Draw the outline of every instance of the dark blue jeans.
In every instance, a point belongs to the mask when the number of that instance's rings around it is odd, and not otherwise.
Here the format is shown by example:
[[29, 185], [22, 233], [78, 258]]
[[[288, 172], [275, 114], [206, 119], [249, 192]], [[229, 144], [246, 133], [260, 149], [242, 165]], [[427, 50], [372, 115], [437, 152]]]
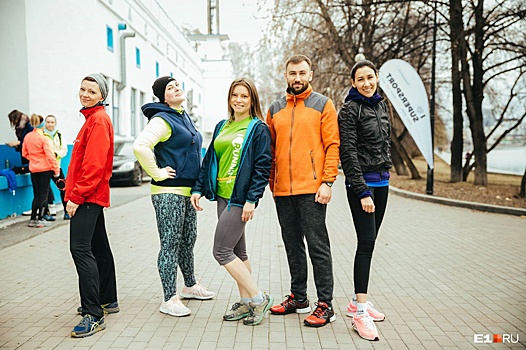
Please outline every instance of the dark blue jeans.
[[275, 200], [278, 218], [281, 228], [283, 241], [285, 245], [291, 278], [291, 291], [295, 297], [300, 299], [307, 298], [307, 259], [304, 240], [306, 240], [312, 265], [318, 300], [324, 301], [330, 304], [333, 298], [333, 290], [334, 286], [332, 260], [329, 237], [325, 222], [327, 206], [316, 202], [314, 193], [305, 195], [285, 196], [276, 196]]
[[85, 203], [79, 206], [75, 214], [71, 219], [70, 224], [70, 250], [77, 270], [79, 281], [79, 286], [83, 315], [88, 314], [97, 317], [102, 317], [104, 314], [100, 304], [107, 304], [117, 301], [117, 293], [115, 269], [113, 256], [109, 243], [105, 226], [105, 220], [102, 206], [91, 203]]

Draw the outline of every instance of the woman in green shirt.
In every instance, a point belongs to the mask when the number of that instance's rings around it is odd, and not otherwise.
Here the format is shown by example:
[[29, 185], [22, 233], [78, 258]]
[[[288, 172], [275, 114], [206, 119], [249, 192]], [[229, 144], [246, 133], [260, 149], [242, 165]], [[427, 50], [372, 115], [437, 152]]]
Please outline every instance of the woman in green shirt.
[[237, 282], [241, 300], [235, 303], [223, 317], [227, 322], [244, 319], [243, 324], [254, 326], [261, 322], [274, 301], [272, 297], [262, 293], [251, 277], [251, 266], [246, 252], [245, 229], [246, 223], [253, 218], [258, 201], [262, 197], [269, 178], [271, 165], [270, 132], [264, 121], [256, 88], [251, 80], [243, 78], [235, 80], [231, 85], [228, 93], [229, 119], [220, 121], [216, 126], [211, 144], [207, 151], [195, 185], [192, 191], [191, 202], [198, 211], [203, 209], [199, 205], [199, 199], [203, 196], [212, 201], [217, 201], [218, 222], [215, 233], [213, 253], [215, 258]]

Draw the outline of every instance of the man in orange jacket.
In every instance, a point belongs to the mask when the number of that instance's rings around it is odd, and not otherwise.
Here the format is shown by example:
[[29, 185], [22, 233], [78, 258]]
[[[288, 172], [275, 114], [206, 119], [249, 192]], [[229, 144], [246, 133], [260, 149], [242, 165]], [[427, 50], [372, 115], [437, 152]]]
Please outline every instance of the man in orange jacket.
[[332, 186], [338, 173], [339, 149], [340, 144], [337, 115], [333, 102], [327, 97], [313, 91], [310, 82], [313, 76], [310, 59], [303, 55], [295, 55], [287, 59], [285, 76], [288, 86], [286, 96], [279, 99], [271, 105], [267, 114], [267, 120], [272, 138], [273, 160], [270, 177], [270, 188], [274, 195], [278, 217], [286, 250], [291, 278], [291, 292], [282, 303], [271, 308], [271, 313], [281, 315], [292, 313], [307, 313], [311, 311], [307, 295], [307, 261], [304, 240], [306, 239], [313, 269], [318, 299], [317, 307], [313, 313], [303, 321], [306, 326], [321, 327], [335, 320], [332, 304], [334, 282], [329, 238], [325, 222], [327, 205], [332, 195]]

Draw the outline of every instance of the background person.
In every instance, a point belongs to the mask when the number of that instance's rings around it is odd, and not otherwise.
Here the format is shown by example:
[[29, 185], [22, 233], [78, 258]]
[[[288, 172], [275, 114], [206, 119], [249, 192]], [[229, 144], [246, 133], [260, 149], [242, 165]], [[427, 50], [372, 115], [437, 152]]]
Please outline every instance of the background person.
[[254, 217], [255, 209], [267, 185], [271, 167], [270, 133], [263, 119], [258, 94], [254, 83], [248, 79], [241, 78], [233, 81], [228, 92], [228, 105], [229, 119], [221, 121], [216, 125], [212, 141], [208, 149], [196, 183], [192, 191], [191, 201], [196, 210], [203, 210], [199, 205], [199, 199], [203, 195], [210, 200], [217, 201], [217, 211], [218, 221], [215, 233], [213, 251], [214, 257], [236, 281], [240, 294], [241, 300], [235, 303], [223, 317], [227, 322], [242, 319], [245, 325], [255, 326], [261, 322], [272, 304], [273, 298], [263, 293], [253, 280], [251, 273], [251, 268], [246, 249], [245, 224]]
[[[33, 130], [33, 126], [30, 122], [29, 117], [23, 113], [17, 110], [14, 110], [9, 113], [8, 117], [11, 125], [14, 129], [17, 140], [11, 141], [5, 144], [9, 146], [15, 148], [16, 151], [21, 152], [22, 150], [23, 143], [25, 136]], [[27, 165], [29, 161], [21, 154], [21, 165]]]
[[379, 340], [378, 331], [373, 321], [384, 321], [385, 315], [376, 310], [367, 299], [368, 286], [373, 250], [384, 215], [387, 203], [389, 188], [389, 170], [392, 166], [390, 151], [390, 123], [386, 105], [377, 91], [378, 79], [378, 71], [372, 62], [364, 60], [355, 64], [351, 71], [351, 79], [352, 87], [339, 114], [340, 140], [341, 138], [340, 151], [341, 164], [345, 175], [347, 196], [357, 237], [357, 246], [354, 263], [354, 284], [355, 292], [347, 309], [347, 315], [353, 318], [352, 325], [362, 338], [370, 340]]
[[[67, 213], [71, 216], [70, 229], [70, 249], [78, 275], [81, 306], [78, 310], [83, 317], [78, 325], [71, 332], [71, 337], [86, 337], [106, 328], [103, 311], [110, 313], [119, 312], [114, 261], [107, 234], [103, 209], [110, 206], [110, 193], [109, 180], [112, 174], [114, 147], [114, 134], [111, 121], [105, 110], [104, 101], [108, 94], [108, 87], [105, 78], [100, 74], [90, 74], [82, 80], [79, 92], [80, 103], [83, 107], [80, 111], [86, 119], [75, 140], [68, 172], [65, 197]], [[54, 163], [58, 165], [54, 158]]]
[[325, 220], [327, 205], [332, 195], [332, 185], [338, 173], [339, 151], [339, 137], [336, 111], [333, 102], [327, 97], [313, 91], [310, 82], [313, 76], [310, 59], [303, 55], [293, 55], [285, 62], [286, 71], [284, 75], [288, 85], [286, 96], [276, 101], [271, 105], [267, 114], [267, 121], [272, 137], [273, 165], [270, 177], [270, 188], [273, 192], [291, 277], [290, 293], [282, 303], [271, 307], [271, 313], [279, 315], [311, 312], [307, 294], [307, 258], [304, 241], [306, 240], [313, 269], [318, 299], [314, 312], [303, 321], [306, 326], [318, 327], [323, 326], [336, 319], [332, 304], [334, 286], [330, 243]]
[[[191, 119], [182, 106], [186, 99], [178, 81], [174, 77], [165, 76], [156, 80], [152, 87], [155, 96], [159, 99], [159, 103], [149, 103], [141, 107], [149, 122], [134, 142], [134, 152], [141, 165], [151, 178], [151, 199], [155, 211], [160, 242], [160, 248], [157, 263], [164, 294], [164, 299], [160, 306], [160, 312], [175, 316], [188, 316], [192, 311], [181, 302], [180, 297], [204, 300], [213, 298], [215, 294], [205, 288], [196, 280], [194, 272], [194, 248], [197, 236], [197, 219], [196, 212], [190, 201], [191, 189], [197, 178], [201, 161], [202, 136], [195, 127]], [[182, 272], [185, 286], [178, 295], [176, 285], [178, 265]]]
[[[56, 127], [57, 123], [56, 117], [52, 115], [48, 115], [45, 119], [44, 135], [49, 138], [51, 142], [55, 157], [58, 164], [60, 168], [60, 175], [56, 178], [52, 178], [55, 184], [59, 190], [64, 210], [64, 219], [69, 221], [70, 217], [66, 210], [66, 205], [67, 203], [64, 198], [65, 194], [65, 178], [64, 173], [61, 167], [61, 159], [67, 155], [67, 148], [66, 144], [62, 140], [62, 135]], [[48, 204], [49, 202], [49, 195], [48, 197]]]
[[22, 156], [30, 161], [29, 166], [31, 174], [31, 179], [34, 197], [33, 199], [30, 219], [28, 227], [41, 227], [50, 226], [51, 223], [43, 219], [51, 177], [53, 176], [57, 177], [60, 172], [58, 165], [55, 160], [54, 154], [50, 145], [47, 139], [43, 134], [44, 123], [42, 122], [43, 118], [39, 115], [33, 114], [30, 119], [32, 125], [37, 125], [32, 131], [25, 136], [22, 146]]

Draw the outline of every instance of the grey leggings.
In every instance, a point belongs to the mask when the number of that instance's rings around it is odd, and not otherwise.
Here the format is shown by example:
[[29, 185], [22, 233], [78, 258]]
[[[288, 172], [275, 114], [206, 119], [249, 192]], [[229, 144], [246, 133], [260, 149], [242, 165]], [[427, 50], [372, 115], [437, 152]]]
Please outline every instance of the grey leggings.
[[151, 196], [152, 202], [156, 213], [157, 225], [160, 238], [160, 249], [158, 257], [158, 269], [164, 293], [164, 302], [176, 295], [177, 266], [179, 266], [183, 275], [185, 286], [190, 287], [196, 283], [194, 272], [194, 253], [193, 251], [197, 235], [197, 228], [196, 211], [191, 204], [190, 197], [168, 193], [162, 194], [155, 194]]
[[217, 202], [217, 209], [218, 221], [215, 233], [213, 251], [213, 256], [220, 265], [224, 265], [233, 261], [236, 257], [243, 261], [249, 260], [246, 250], [245, 229], [246, 223], [242, 221], [241, 216], [243, 212], [243, 208], [232, 204], [229, 209], [227, 208], [228, 202], [225, 198], [218, 197]]

